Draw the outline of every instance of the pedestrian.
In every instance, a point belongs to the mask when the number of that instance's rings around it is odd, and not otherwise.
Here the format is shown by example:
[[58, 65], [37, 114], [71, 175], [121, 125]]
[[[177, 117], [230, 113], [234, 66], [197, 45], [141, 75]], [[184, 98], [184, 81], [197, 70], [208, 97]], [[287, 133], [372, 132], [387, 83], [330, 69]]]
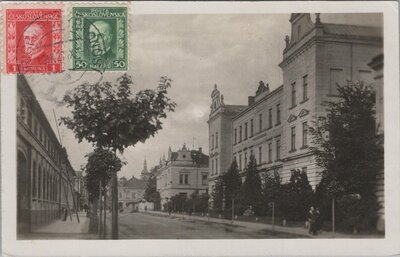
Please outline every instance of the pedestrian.
[[62, 221], [66, 221], [68, 213], [66, 208], [63, 207], [63, 216]]
[[315, 228], [317, 234], [321, 229], [322, 225], [322, 220], [319, 209], [320, 208], [316, 208], [316, 215]]
[[313, 207], [311, 209], [310, 207], [311, 214], [310, 231], [313, 235], [317, 235], [318, 233], [319, 212], [319, 210], [318, 210]]
[[312, 219], [314, 211], [314, 207], [312, 206], [311, 206], [309, 211], [308, 214], [308, 229], [310, 234], [312, 233], [313, 229], [313, 221]]

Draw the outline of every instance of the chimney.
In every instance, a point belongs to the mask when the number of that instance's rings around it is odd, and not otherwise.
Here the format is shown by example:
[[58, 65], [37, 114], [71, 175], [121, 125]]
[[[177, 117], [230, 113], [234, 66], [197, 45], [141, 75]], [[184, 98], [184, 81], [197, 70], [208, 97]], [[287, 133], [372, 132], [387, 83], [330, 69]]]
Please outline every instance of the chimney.
[[202, 146], [201, 148], [200, 146], [198, 151], [201, 153], [202, 153]]
[[249, 96], [248, 99], [248, 104], [249, 106], [253, 105], [255, 101], [255, 97], [253, 96]]

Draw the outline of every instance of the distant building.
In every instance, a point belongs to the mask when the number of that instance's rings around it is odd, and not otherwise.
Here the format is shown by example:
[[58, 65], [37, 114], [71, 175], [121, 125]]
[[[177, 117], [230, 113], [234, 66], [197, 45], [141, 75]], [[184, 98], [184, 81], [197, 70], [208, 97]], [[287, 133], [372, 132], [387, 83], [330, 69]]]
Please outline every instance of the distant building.
[[197, 150], [189, 150], [184, 143], [182, 148], [175, 152], [174, 152], [169, 148], [167, 160], [160, 161], [160, 167], [156, 174], [156, 186], [161, 198], [161, 207], [163, 210], [163, 206], [172, 196], [180, 194], [188, 197], [196, 191], [200, 194], [208, 192], [208, 175], [209, 171], [208, 166], [208, 156], [202, 153], [202, 147]]
[[132, 209], [144, 198], [144, 194], [149, 176], [150, 174], [147, 169], [147, 163], [145, 159], [140, 179], [138, 179], [133, 176], [128, 180], [124, 177], [120, 178], [118, 185], [118, 201], [120, 209], [128, 209], [126, 208]]
[[283, 52], [283, 59], [279, 65], [283, 72], [283, 84], [273, 90], [269, 90], [269, 85], [261, 81], [254, 96], [248, 96], [248, 105], [239, 106], [235, 105], [226, 105], [220, 92], [215, 85], [211, 98], [211, 109], [208, 122], [209, 126], [210, 158], [210, 191], [212, 191], [217, 177], [227, 171], [232, 161], [236, 159], [241, 174], [244, 178], [250, 155], [254, 155], [260, 172], [270, 172], [275, 171], [279, 173], [284, 183], [288, 182], [293, 170], [302, 170], [306, 172], [313, 189], [320, 180], [319, 167], [317, 167], [315, 158], [309, 150], [309, 146], [312, 140], [308, 132], [308, 128], [312, 123], [314, 117], [326, 114], [325, 107], [321, 106], [322, 101], [335, 99], [337, 84], [343, 85], [349, 81], [361, 80], [368, 83], [373, 82], [373, 70], [368, 65], [372, 58], [383, 50], [382, 28], [339, 24], [322, 23], [318, 13], [313, 23], [309, 13], [295, 13], [290, 16], [291, 30], [291, 37], [285, 36], [286, 46]]
[[67, 209], [74, 210], [74, 182], [75, 172], [70, 163], [66, 151], [59, 142], [51, 126], [24, 75], [18, 75], [17, 80], [17, 196], [17, 230], [18, 234], [28, 232], [34, 228], [49, 223], [54, 220], [60, 218], [63, 209]]
[[76, 195], [76, 199], [77, 207], [79, 211], [84, 210], [84, 206], [86, 205], [89, 206], [88, 193], [87, 189], [86, 188], [84, 178], [82, 172], [83, 171], [77, 171], [76, 174], [75, 181], [75, 185], [74, 187]]

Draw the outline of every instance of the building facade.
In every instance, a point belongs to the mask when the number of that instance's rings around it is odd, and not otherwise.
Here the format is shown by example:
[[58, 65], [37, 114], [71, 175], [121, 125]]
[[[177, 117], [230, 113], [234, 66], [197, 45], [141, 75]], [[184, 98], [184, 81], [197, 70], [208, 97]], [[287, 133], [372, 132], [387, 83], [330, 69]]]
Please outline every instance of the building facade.
[[[384, 94], [384, 90], [383, 77], [384, 79], [383, 69], [384, 59], [383, 54], [379, 54], [372, 59], [369, 65], [374, 71], [374, 78], [376, 90], [376, 123], [379, 133], [384, 134], [384, 106], [383, 102]], [[378, 175], [378, 178], [376, 187], [376, 191], [377, 199], [381, 207], [378, 213], [379, 214], [379, 218], [377, 223], [377, 227], [378, 231], [385, 231], [385, 220], [384, 216], [385, 212], [384, 189], [384, 170], [381, 170]]]
[[[285, 40], [286, 44], [280, 65], [283, 76], [283, 84], [271, 91], [268, 85], [261, 81], [254, 96], [248, 96], [248, 106], [235, 106], [236, 113], [231, 116], [223, 116], [224, 111], [223, 98], [215, 87], [211, 97], [212, 104], [209, 121], [210, 155], [210, 167], [220, 167], [216, 175], [210, 175], [213, 179], [227, 170], [231, 162], [236, 159], [240, 171], [243, 176], [250, 156], [254, 154], [260, 172], [278, 171], [283, 183], [288, 182], [293, 170], [302, 170], [306, 172], [313, 188], [319, 183], [320, 175], [315, 159], [309, 149], [311, 138], [308, 132], [308, 128], [312, 123], [314, 117], [324, 115], [326, 111], [322, 105], [325, 100], [335, 99], [337, 84], [343, 85], [349, 81], [363, 81], [367, 83], [373, 83], [373, 70], [368, 65], [372, 58], [383, 50], [382, 32], [380, 28], [350, 25], [323, 23], [318, 13], [314, 23], [311, 19], [310, 14], [304, 13], [295, 13], [290, 16], [291, 30], [291, 36], [286, 36]], [[217, 153], [213, 141], [216, 139], [221, 141], [216, 143], [219, 147]], [[210, 191], [214, 184], [210, 183]]]
[[141, 177], [140, 179], [133, 177], [128, 180], [124, 177], [120, 178], [118, 186], [118, 195], [119, 209], [131, 209], [135, 208], [140, 201], [143, 200], [147, 184], [148, 179], [150, 174], [147, 169], [147, 163], [145, 159], [143, 168], [141, 172]]
[[169, 148], [167, 160], [160, 161], [160, 167], [156, 174], [156, 186], [157, 190], [160, 194], [161, 200], [161, 208], [164, 209], [164, 204], [168, 202], [171, 197], [179, 194], [188, 197], [196, 191], [200, 194], [208, 192], [208, 175], [209, 171], [208, 166], [209, 161], [208, 156], [202, 153], [202, 149], [196, 150], [189, 150], [184, 143], [183, 147], [176, 152], [174, 152]]
[[71, 213], [75, 208], [75, 201], [74, 182], [75, 172], [68, 159], [66, 151], [59, 142], [31, 88], [27, 81], [23, 75], [18, 75], [17, 78], [17, 227], [18, 233], [23, 233], [31, 231], [32, 229], [41, 225], [47, 224], [55, 219], [59, 218], [63, 209], [70, 209]]

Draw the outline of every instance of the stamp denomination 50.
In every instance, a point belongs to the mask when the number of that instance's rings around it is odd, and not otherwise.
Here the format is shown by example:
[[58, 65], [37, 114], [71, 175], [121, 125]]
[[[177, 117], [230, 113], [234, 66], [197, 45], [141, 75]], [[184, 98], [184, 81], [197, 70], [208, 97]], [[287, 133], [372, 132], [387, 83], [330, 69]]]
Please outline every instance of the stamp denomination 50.
[[74, 7], [72, 20], [73, 24], [72, 28], [73, 38], [73, 55], [72, 70], [99, 70], [122, 71], [127, 70], [128, 66], [127, 39], [127, 7]]

